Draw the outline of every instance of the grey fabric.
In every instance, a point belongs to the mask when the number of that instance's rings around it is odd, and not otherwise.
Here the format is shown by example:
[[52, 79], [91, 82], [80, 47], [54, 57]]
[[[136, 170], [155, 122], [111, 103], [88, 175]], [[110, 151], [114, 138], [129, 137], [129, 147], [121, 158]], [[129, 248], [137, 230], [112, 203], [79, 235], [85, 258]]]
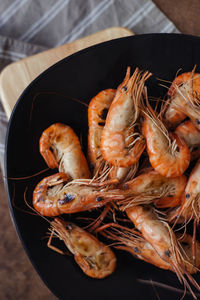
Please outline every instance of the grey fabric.
[[[7, 65], [12, 62], [39, 52], [51, 47], [57, 46], [77, 39], [112, 26], [120, 26], [129, 28], [136, 34], [160, 32], [179, 32], [176, 28], [163, 14], [155, 5], [151, 0], [55, 0], [0, 0], [0, 71]], [[0, 163], [3, 168], [4, 143], [7, 125], [7, 119], [1, 104], [0, 106]]]

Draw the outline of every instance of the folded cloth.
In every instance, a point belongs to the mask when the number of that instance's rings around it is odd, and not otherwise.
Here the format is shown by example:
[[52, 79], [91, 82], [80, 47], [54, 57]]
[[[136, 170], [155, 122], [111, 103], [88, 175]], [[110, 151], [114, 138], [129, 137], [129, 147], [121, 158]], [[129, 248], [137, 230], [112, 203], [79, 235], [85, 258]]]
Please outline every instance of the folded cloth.
[[[172, 22], [167, 19], [151, 0], [86, 0], [82, 1], [78, 0], [45, 0], [41, 1], [37, 0], [2, 0], [0, 3], [0, 71], [7, 65], [12, 62], [34, 54], [44, 50], [48, 48], [61, 45], [109, 27], [118, 26], [126, 27], [130, 29], [136, 34], [160, 32], [177, 33], [178, 31]], [[7, 119], [1, 104], [0, 107], [0, 165], [3, 170], [4, 143], [7, 125]]]

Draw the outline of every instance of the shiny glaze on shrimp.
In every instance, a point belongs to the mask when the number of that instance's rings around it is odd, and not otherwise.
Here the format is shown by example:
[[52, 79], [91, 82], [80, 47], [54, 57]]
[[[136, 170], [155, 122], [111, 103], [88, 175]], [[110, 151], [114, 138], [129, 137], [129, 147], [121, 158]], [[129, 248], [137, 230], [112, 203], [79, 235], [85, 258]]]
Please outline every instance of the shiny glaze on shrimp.
[[105, 124], [105, 122], [108, 110], [114, 98], [116, 91], [117, 90], [111, 89], [107, 89], [100, 92], [94, 97], [92, 99], [89, 104], [88, 111], [88, 124], [89, 128], [88, 135], [88, 156], [91, 163], [91, 164], [95, 166], [97, 162], [101, 157], [101, 152], [100, 147], [102, 131]]
[[200, 157], [200, 132], [193, 124], [190, 120], [189, 120], [182, 123], [176, 128], [175, 133], [179, 135], [185, 141], [189, 148], [191, 153], [191, 160], [193, 160], [199, 157]]
[[[95, 237], [89, 233], [73, 223], [64, 221], [56, 217], [51, 223], [50, 232], [64, 242], [67, 247], [74, 256], [76, 262], [86, 275], [95, 278], [99, 279], [104, 278], [114, 272], [116, 265], [116, 259], [115, 255], [109, 247], [101, 242]], [[50, 242], [48, 246], [55, 250], [57, 249], [55, 247], [51, 247]], [[62, 253], [60, 250], [57, 252]]]
[[181, 203], [181, 198], [184, 192], [187, 181], [187, 177], [183, 175], [178, 177], [172, 178], [168, 178], [159, 174], [156, 170], [149, 170], [145, 172], [147, 173], [142, 174], [127, 182], [120, 186], [121, 190], [122, 189], [128, 192], [126, 193], [133, 196], [129, 199], [123, 200], [119, 202], [120, 207], [124, 209], [131, 206], [141, 204], [149, 204], [153, 202], [157, 207], [175, 207]]
[[90, 178], [90, 173], [86, 159], [81, 149], [81, 146], [78, 138], [74, 131], [68, 126], [60, 123], [55, 123], [43, 131], [39, 142], [40, 146], [40, 152], [50, 169], [51, 168], [59, 168], [59, 171], [66, 173], [71, 176], [72, 179], [83, 178]]
[[169, 134], [168, 131], [162, 122], [156, 115], [152, 108], [150, 106], [147, 99], [146, 101], [146, 107], [143, 103], [143, 112], [144, 120], [142, 126], [142, 131], [144, 136], [146, 140], [147, 148], [147, 152], [149, 156], [149, 160], [153, 168], [157, 171], [162, 175], [168, 177], [177, 177], [182, 175], [189, 165], [190, 161], [190, 152], [187, 145], [178, 135], [174, 134]]
[[200, 74], [194, 73], [194, 69], [192, 72], [183, 73], [176, 77], [173, 82], [168, 92], [170, 98], [170, 102], [167, 109], [165, 113], [165, 118], [168, 123], [172, 126], [176, 126], [188, 116], [190, 118], [197, 129], [200, 129], [200, 110], [199, 106], [200, 92]]
[[170, 258], [174, 260], [175, 265], [177, 264], [176, 259], [177, 261], [177, 253], [174, 252], [174, 248], [176, 243], [176, 239], [172, 231], [171, 232], [168, 226], [161, 221], [150, 206], [144, 206], [139, 206], [132, 207], [126, 210], [126, 212], [129, 218], [134, 224], [138, 230], [142, 233], [143, 237], [153, 246], [159, 255], [165, 262], [170, 262]]
[[89, 128], [88, 135], [88, 154], [89, 160], [91, 164], [94, 169], [94, 176], [98, 178], [100, 176], [103, 180], [106, 178], [117, 178], [121, 182], [129, 178], [133, 178], [135, 173], [137, 169], [137, 165], [135, 165], [125, 168], [110, 166], [108, 162], [106, 162], [102, 156], [100, 147], [101, 141], [101, 137], [107, 115], [107, 113], [117, 91], [113, 89], [107, 89], [100, 92], [94, 97], [92, 99], [89, 104], [88, 111], [88, 124]]
[[174, 233], [167, 223], [159, 219], [157, 215], [151, 207], [136, 206], [125, 210], [129, 218], [134, 224], [136, 227], [142, 234], [146, 241], [150, 243], [162, 260], [170, 264], [172, 269], [176, 274], [181, 282], [189, 289], [192, 294], [194, 298], [196, 298], [190, 286], [184, 276], [185, 275], [196, 288], [200, 291], [200, 288], [194, 279], [190, 275], [186, 269], [184, 264], [184, 260], [181, 254], [180, 247], [178, 243], [177, 239]]
[[109, 184], [106, 182], [99, 186], [99, 183], [92, 182], [88, 179], [77, 181], [76, 180], [68, 182], [69, 177], [64, 173], [58, 173], [45, 178], [41, 181], [38, 184], [34, 190], [33, 195], [33, 205], [36, 210], [42, 215], [47, 216], [57, 216], [61, 214], [66, 213], [66, 214], [89, 210], [103, 206], [107, 203], [113, 200], [119, 200], [124, 198], [120, 190], [109, 190]]
[[[152, 245], [143, 238], [136, 230], [124, 227], [114, 223], [110, 223], [112, 224], [107, 224], [100, 227], [96, 230], [106, 237], [112, 240], [119, 245], [114, 247], [121, 250], [129, 251], [127, 252], [131, 253], [135, 257], [145, 261], [154, 265], [162, 269], [174, 271], [171, 264], [161, 258]], [[198, 241], [196, 245], [197, 247], [197, 261], [196, 268], [193, 264], [192, 251], [192, 237], [186, 233], [184, 236], [177, 235], [178, 244], [180, 245], [180, 251], [182, 255], [182, 259], [180, 263], [191, 275], [197, 272], [200, 265], [200, 244]]]
[[192, 219], [196, 219], [198, 223], [199, 222], [200, 216], [200, 179], [199, 181], [200, 175], [200, 158], [197, 162], [190, 175], [186, 186], [182, 203], [179, 209], [176, 210], [174, 214], [173, 218], [177, 218], [182, 217], [182, 221], [184, 218], [185, 222]]
[[139, 114], [139, 106], [144, 88], [145, 81], [152, 75], [148, 72], [146, 72], [142, 75], [137, 68], [130, 78], [130, 67], [128, 67], [124, 81], [119, 86], [113, 101], [109, 109], [101, 139], [101, 151], [104, 158], [107, 161], [112, 165], [119, 167], [127, 167], [137, 162], [145, 148], [145, 143], [143, 137], [139, 133], [135, 132], [134, 125], [135, 127]]

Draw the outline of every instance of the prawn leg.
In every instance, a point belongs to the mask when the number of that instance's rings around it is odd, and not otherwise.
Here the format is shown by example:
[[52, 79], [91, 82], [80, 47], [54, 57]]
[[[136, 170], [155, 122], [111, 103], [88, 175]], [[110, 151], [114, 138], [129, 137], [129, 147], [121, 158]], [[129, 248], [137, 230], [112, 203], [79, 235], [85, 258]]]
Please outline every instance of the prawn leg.
[[53, 229], [52, 231], [49, 238], [47, 245], [51, 250], [53, 250], [58, 253], [63, 255], [67, 254], [65, 252], [56, 247], [51, 244], [52, 242], [52, 240], [54, 233]]

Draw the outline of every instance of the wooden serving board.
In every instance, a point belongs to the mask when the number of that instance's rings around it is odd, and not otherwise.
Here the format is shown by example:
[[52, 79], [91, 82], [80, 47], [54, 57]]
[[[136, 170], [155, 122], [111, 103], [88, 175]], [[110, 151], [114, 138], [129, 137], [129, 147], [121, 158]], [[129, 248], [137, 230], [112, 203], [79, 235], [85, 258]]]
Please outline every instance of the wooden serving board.
[[40, 53], [26, 58], [13, 63], [9, 65], [1, 72], [0, 77], [0, 96], [6, 113], [9, 118], [13, 108], [17, 100], [23, 91], [30, 83], [34, 79], [45, 70], [60, 60], [78, 51], [88, 47], [99, 43], [117, 38], [134, 35], [129, 29], [118, 27], [112, 27], [80, 39], [68, 44], [63, 45]]

